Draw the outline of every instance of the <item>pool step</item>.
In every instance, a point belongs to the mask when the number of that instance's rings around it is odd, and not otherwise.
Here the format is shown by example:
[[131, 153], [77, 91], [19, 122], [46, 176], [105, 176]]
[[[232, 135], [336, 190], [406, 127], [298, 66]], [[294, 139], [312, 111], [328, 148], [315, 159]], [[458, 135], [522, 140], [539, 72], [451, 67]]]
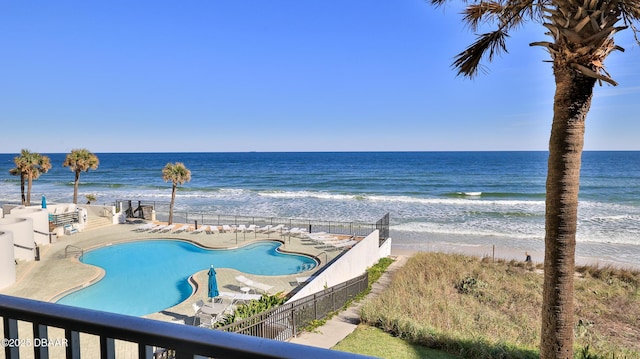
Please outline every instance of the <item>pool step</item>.
[[87, 222], [85, 225], [85, 230], [91, 230], [100, 228], [112, 225], [112, 223], [110, 219], [105, 217], [89, 216]]

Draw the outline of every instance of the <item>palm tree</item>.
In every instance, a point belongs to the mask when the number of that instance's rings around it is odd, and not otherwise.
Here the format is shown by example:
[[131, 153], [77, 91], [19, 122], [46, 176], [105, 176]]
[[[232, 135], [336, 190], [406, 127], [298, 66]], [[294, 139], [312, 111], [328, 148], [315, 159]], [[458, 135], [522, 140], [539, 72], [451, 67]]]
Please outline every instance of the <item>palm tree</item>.
[[172, 188], [171, 202], [170, 203], [168, 224], [172, 224], [173, 218], [173, 211], [177, 186], [185, 183], [191, 181], [191, 172], [185, 167], [183, 163], [177, 162], [173, 164], [168, 162], [162, 170], [162, 176], [164, 181], [167, 182], [171, 181], [173, 185]]
[[[554, 113], [550, 140], [546, 189], [544, 278], [540, 351], [541, 358], [573, 358], [573, 345], [574, 309], [573, 304], [576, 232], [581, 159], [584, 141], [585, 119], [591, 104], [595, 83], [617, 85], [604, 68], [604, 60], [614, 50], [624, 50], [614, 43], [614, 35], [619, 31], [631, 26], [638, 43], [638, 30], [634, 25], [640, 18], [640, 2], [633, 0], [477, 0], [467, 2], [463, 20], [475, 32], [481, 23], [496, 25], [493, 31], [479, 35], [475, 43], [456, 56], [453, 65], [460, 75], [472, 78], [479, 72], [481, 59], [487, 57], [490, 62], [494, 55], [506, 50], [506, 39], [510, 30], [520, 28], [527, 20], [542, 24], [553, 41], [534, 42], [530, 45], [544, 47], [550, 55], [556, 86], [553, 109]], [[443, 5], [448, 0], [428, 0], [435, 6]], [[621, 20], [625, 26], [616, 26]]]
[[16, 165], [16, 167], [9, 170], [9, 174], [16, 176], [20, 176], [21, 194], [21, 204], [26, 205], [25, 185], [26, 183], [26, 173], [22, 171], [25, 167], [24, 163], [21, 157], [17, 156], [14, 158], [14, 162]]
[[[23, 205], [30, 206], [30, 201], [32, 186], [32, 181], [40, 177], [40, 175], [47, 172], [52, 167], [48, 156], [42, 155], [37, 153], [33, 153], [23, 148], [20, 155], [14, 158], [14, 163], [16, 164], [16, 168], [10, 170], [11, 175], [21, 175], [21, 183], [22, 201]], [[27, 179], [27, 194], [25, 200], [24, 191], [24, 180]]]
[[90, 205], [92, 201], [93, 202], [96, 201], [96, 195], [94, 194], [86, 194], [85, 197], [87, 200], [87, 204]]
[[77, 199], [80, 175], [81, 172], [87, 172], [91, 169], [97, 169], [100, 161], [96, 155], [86, 149], [73, 149], [66, 157], [63, 163], [63, 167], [69, 167], [75, 174], [74, 186], [73, 203], [77, 205]]

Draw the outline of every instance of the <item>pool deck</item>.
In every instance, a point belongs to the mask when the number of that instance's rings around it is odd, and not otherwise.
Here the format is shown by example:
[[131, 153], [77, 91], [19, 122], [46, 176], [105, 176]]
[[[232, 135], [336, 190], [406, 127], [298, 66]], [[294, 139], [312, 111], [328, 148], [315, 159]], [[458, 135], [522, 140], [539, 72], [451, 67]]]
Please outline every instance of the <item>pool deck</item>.
[[[222, 233], [216, 234], [184, 232], [153, 232], [136, 230], [143, 223], [138, 221], [106, 226], [61, 237], [54, 243], [40, 246], [40, 261], [25, 262], [19, 261], [17, 267], [17, 280], [15, 284], [3, 289], [0, 293], [10, 295], [44, 301], [55, 301], [63, 294], [100, 279], [103, 274], [102, 269], [78, 262], [78, 248], [85, 250], [127, 241], [136, 241], [148, 239], [178, 239], [187, 240], [208, 248], [232, 248], [263, 240], [278, 240], [285, 243], [280, 247], [282, 251], [305, 254], [317, 257], [323, 252], [327, 253], [326, 260], [330, 261], [342, 252], [338, 250], [328, 250], [293, 236], [282, 236], [278, 233]], [[273, 294], [281, 292], [286, 294], [297, 288], [298, 284], [296, 277], [309, 276], [325, 265], [325, 254], [317, 258], [321, 261], [320, 266], [308, 271], [291, 275], [271, 276], [261, 276], [244, 273], [228, 268], [216, 268], [219, 290], [241, 294], [240, 288], [244, 286], [234, 278], [241, 274], [255, 281], [265, 283], [274, 286], [268, 293]], [[175, 306], [162, 311], [145, 316], [152, 319], [167, 321], [183, 321], [187, 324], [192, 324], [194, 313], [192, 304], [199, 300], [207, 300], [207, 267], [193, 276], [198, 287], [192, 296]], [[71, 246], [68, 254], [65, 258], [66, 247]]]

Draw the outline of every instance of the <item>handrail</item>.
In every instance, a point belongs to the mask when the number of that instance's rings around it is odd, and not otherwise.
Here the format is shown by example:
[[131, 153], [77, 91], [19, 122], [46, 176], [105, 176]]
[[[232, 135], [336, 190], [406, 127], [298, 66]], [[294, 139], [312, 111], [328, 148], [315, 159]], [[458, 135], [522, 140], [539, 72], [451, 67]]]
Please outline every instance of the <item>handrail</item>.
[[[152, 358], [153, 347], [165, 348], [175, 350], [177, 358], [192, 358], [197, 355], [220, 358], [367, 358], [361, 355], [307, 346], [221, 331], [154, 320], [63, 305], [4, 295], [0, 295], [0, 314], [3, 318], [6, 338], [11, 342], [20, 342], [17, 321], [32, 322], [34, 327], [32, 343], [47, 338], [47, 327], [65, 328], [67, 358], [79, 358], [82, 338], [80, 332], [100, 336], [100, 347], [94, 352], [82, 352], [83, 357], [101, 357], [110, 357], [108, 353], [114, 353], [115, 346], [114, 341], [118, 339], [138, 344], [138, 358]], [[6, 358], [18, 358], [20, 354], [18, 346], [12, 347], [4, 347]], [[36, 357], [48, 358], [48, 353], [42, 355], [44, 346], [32, 346]]]
[[14, 243], [14, 247], [15, 247], [27, 250], [32, 250], [35, 248], [31, 247], [27, 247], [19, 244]]
[[82, 257], [83, 254], [84, 256], [84, 251], [82, 248], [72, 245], [67, 245], [65, 248], [65, 258], [67, 258], [69, 251], [69, 249], [75, 249], [77, 253], [78, 251]]
[[49, 244], [53, 243], [52, 242], [52, 238], [51, 237], [57, 233], [53, 232], [42, 232], [34, 229], [33, 232], [39, 234], [48, 236], [49, 240]]
[[328, 253], [325, 251], [324, 251], [320, 252], [320, 253], [316, 255], [316, 257], [322, 254], [326, 255], [325, 256], [325, 266], [328, 262]]

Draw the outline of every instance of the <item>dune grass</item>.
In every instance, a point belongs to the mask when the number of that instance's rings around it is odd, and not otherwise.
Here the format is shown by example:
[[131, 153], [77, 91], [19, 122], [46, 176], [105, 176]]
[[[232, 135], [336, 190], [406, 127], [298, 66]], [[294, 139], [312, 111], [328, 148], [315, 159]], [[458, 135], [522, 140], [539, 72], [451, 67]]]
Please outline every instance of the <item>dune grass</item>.
[[459, 357], [444, 352], [431, 349], [419, 345], [415, 345], [401, 339], [393, 336], [377, 328], [365, 325], [359, 325], [357, 329], [331, 349], [342, 351], [377, 357], [387, 359], [422, 359], [426, 358], [433, 359], [455, 359]]
[[[395, 275], [392, 282], [385, 292], [363, 305], [361, 313], [363, 322], [414, 344], [445, 351], [463, 357], [486, 358], [538, 358], [538, 352], [543, 279], [541, 268], [517, 261], [507, 262], [453, 254], [431, 253], [417, 253]], [[640, 358], [640, 272], [612, 268], [578, 267], [575, 284], [575, 344], [577, 357], [600, 358]]]

